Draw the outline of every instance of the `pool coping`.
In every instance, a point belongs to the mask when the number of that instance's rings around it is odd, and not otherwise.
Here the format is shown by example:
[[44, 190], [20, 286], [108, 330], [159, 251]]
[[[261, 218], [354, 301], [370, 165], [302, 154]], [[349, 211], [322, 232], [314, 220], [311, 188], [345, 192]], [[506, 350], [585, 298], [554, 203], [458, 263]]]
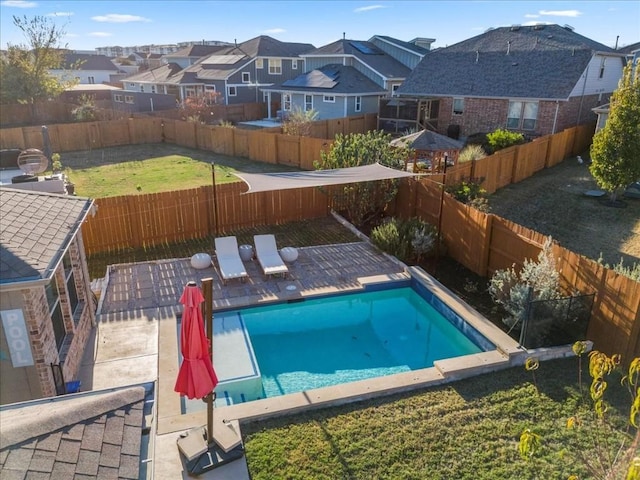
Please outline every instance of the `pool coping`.
[[[457, 314], [495, 345], [495, 349], [465, 356], [436, 361], [433, 367], [363, 380], [239, 404], [218, 406], [214, 410], [214, 438], [220, 443], [220, 439], [225, 437], [236, 438], [239, 432], [230, 435], [229, 426], [263, 419], [294, 414], [313, 409], [329, 407], [440, 385], [479, 374], [488, 373], [524, 363], [528, 352], [498, 327], [460, 299], [452, 292], [421, 268], [405, 266], [403, 273], [385, 274], [358, 278], [359, 287], [345, 289], [329, 288], [311, 292], [293, 292], [292, 296], [310, 298], [336, 293], [364, 291], [368, 287], [374, 285], [406, 282], [412, 278], [421, 283], [435, 294]], [[182, 414], [180, 408], [180, 396], [163, 394], [169, 387], [172, 392], [174, 373], [164, 372], [158, 376], [159, 386], [157, 434], [163, 434], [186, 430], [206, 421], [206, 411]], [[177, 372], [177, 345], [174, 332], [171, 336], [160, 331], [159, 366], [165, 364], [163, 357], [171, 355]], [[263, 299], [259, 305], [288, 299], [284, 297]], [[214, 305], [214, 312], [230, 308], [226, 305]], [[256, 304], [248, 302], [243, 306]]]

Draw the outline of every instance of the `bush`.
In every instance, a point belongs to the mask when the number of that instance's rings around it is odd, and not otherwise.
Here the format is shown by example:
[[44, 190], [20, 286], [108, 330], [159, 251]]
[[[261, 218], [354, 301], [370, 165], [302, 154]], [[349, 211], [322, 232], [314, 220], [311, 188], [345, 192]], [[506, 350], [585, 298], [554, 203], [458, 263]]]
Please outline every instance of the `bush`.
[[491, 151], [495, 152], [508, 147], [519, 144], [524, 143], [525, 139], [523, 134], [503, 129], [498, 129], [493, 132], [488, 134], [487, 137]]
[[464, 180], [459, 183], [446, 187], [446, 191], [459, 201], [469, 205], [483, 212], [489, 212], [490, 208], [486, 196], [486, 191], [481, 186], [484, 179], [469, 179], [468, 181]]
[[463, 148], [459, 155], [458, 161], [461, 163], [478, 160], [487, 156], [487, 154], [482, 146], [478, 144], [470, 144]]
[[419, 263], [421, 259], [431, 254], [436, 250], [437, 240], [437, 229], [433, 226], [416, 218], [412, 218], [408, 220], [403, 220], [391, 218], [373, 229], [371, 233], [371, 241], [379, 248], [387, 253], [396, 257], [405, 263], [409, 263], [414, 261]]

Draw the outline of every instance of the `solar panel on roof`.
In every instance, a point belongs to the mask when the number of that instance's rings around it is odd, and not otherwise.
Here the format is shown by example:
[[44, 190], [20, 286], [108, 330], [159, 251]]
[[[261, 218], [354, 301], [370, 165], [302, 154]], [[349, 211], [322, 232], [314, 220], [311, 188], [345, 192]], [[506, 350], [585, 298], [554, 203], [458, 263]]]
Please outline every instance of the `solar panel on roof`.
[[364, 54], [370, 55], [374, 55], [381, 54], [381, 52], [376, 48], [366, 44], [367, 43], [356, 41], [351, 41], [350, 44], [359, 51]]

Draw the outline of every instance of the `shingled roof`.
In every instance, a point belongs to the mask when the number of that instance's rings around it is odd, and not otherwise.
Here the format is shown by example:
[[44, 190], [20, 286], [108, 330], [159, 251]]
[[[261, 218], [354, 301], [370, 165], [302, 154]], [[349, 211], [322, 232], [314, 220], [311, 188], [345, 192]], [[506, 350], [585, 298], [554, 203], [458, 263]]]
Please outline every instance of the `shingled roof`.
[[570, 29], [556, 25], [538, 25], [495, 28], [477, 36], [447, 47], [432, 51], [426, 55], [401, 86], [396, 93], [401, 96], [424, 97], [453, 96], [503, 98], [532, 98], [558, 100], [567, 99], [596, 52], [619, 53], [608, 47], [576, 33]]
[[112, 62], [110, 58], [104, 55], [65, 53], [63, 59], [63, 68], [68, 69], [88, 71], [118, 71], [118, 67]]
[[389, 55], [384, 52], [372, 43], [367, 41], [342, 39], [300, 55], [303, 57], [319, 57], [352, 56], [357, 58], [363, 63], [373, 70], [387, 78], [406, 78], [409, 74], [411, 70], [407, 67]]
[[31, 281], [50, 278], [62, 255], [81, 227], [82, 223], [94, 204], [91, 199], [66, 195], [44, 193], [10, 188], [0, 188], [0, 285], [21, 281]]
[[127, 77], [126, 82], [149, 82], [156, 83], [154, 82], [164, 83], [182, 71], [182, 67], [176, 63], [171, 62], [158, 67], [135, 74]]
[[353, 67], [336, 64], [328, 64], [319, 69], [304, 73], [293, 79], [288, 80], [279, 85], [261, 88], [264, 91], [278, 91], [301, 92], [328, 94], [372, 94], [383, 95], [387, 91], [365, 76]]
[[115, 478], [124, 479], [139, 479], [141, 444], [144, 422], [144, 410], [145, 388], [140, 386], [103, 393], [91, 393], [48, 399], [44, 402], [29, 402], [13, 405], [0, 411], [0, 478], [34, 478], [53, 479], [72, 478], [95, 479]]

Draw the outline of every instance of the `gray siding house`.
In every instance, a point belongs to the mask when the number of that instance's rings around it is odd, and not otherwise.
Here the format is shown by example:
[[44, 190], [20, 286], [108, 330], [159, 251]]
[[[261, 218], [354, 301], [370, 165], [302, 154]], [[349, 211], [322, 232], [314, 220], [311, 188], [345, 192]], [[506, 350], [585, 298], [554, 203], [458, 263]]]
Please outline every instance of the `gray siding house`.
[[440, 133], [455, 132], [463, 136], [479, 133], [487, 133], [499, 128], [506, 128], [533, 137], [554, 133], [576, 125], [597, 120], [592, 108], [606, 103], [621, 77], [625, 61], [624, 54], [576, 33], [569, 26], [549, 25], [497, 27], [473, 38], [428, 53], [395, 93], [402, 99], [417, 100], [423, 104], [420, 111], [436, 112], [427, 122]]

